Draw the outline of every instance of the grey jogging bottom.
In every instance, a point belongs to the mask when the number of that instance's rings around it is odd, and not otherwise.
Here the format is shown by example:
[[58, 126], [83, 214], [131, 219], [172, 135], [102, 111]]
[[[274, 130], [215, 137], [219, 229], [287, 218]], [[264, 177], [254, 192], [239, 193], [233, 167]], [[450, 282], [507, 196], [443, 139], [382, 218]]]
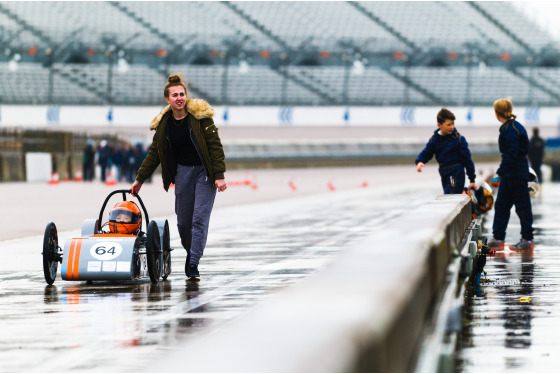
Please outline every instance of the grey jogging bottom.
[[175, 211], [177, 215], [177, 225], [182, 245], [190, 256], [190, 264], [194, 264], [198, 265], [206, 244], [210, 217], [216, 194], [216, 188], [212, 185], [211, 181], [207, 176], [204, 167], [201, 165], [190, 166], [178, 165], [177, 172], [175, 179]]

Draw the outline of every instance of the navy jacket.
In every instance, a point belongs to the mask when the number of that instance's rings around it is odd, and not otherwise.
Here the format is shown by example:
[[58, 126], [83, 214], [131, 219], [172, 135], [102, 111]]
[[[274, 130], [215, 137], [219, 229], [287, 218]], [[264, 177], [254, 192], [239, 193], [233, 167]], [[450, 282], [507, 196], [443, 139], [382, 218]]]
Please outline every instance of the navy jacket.
[[519, 178], [523, 180], [528, 180], [529, 176], [529, 169], [527, 156], [529, 145], [529, 141], [527, 133], [524, 127], [518, 122], [512, 119], [505, 123], [500, 127], [499, 144], [499, 150], [502, 155], [501, 164], [497, 171], [500, 176], [508, 178], [511, 177]]
[[437, 129], [415, 161], [416, 165], [420, 162], [425, 164], [435, 155], [436, 159], [439, 164], [440, 174], [445, 172], [445, 170], [461, 166], [465, 168], [470, 182], [474, 182], [476, 177], [474, 163], [473, 163], [466, 139], [455, 129], [452, 134], [443, 136], [439, 134], [439, 129]]

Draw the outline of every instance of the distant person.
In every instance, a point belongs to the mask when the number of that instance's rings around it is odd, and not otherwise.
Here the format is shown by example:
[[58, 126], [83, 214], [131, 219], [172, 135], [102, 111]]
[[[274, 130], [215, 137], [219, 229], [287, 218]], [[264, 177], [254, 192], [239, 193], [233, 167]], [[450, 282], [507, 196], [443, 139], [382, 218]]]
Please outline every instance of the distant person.
[[117, 144], [114, 149], [112, 155], [112, 161], [117, 173], [116, 178], [118, 182], [121, 182], [123, 173], [122, 174], [123, 153], [122, 146], [119, 144]]
[[123, 171], [125, 175], [127, 182], [132, 183], [134, 182], [134, 178], [136, 175], [137, 169], [135, 169], [136, 162], [136, 158], [134, 153], [134, 149], [128, 144], [125, 144], [123, 152]]
[[92, 181], [94, 177], [94, 166], [95, 152], [93, 148], [93, 143], [90, 139], [87, 144], [84, 150], [83, 159], [83, 163], [82, 167], [83, 171], [83, 181]]
[[417, 171], [421, 172], [426, 163], [431, 160], [434, 155], [439, 165], [439, 172], [444, 194], [459, 194], [463, 193], [465, 185], [465, 168], [470, 182], [468, 189], [476, 189], [475, 178], [475, 169], [468, 146], [466, 139], [455, 128], [455, 115], [446, 108], [442, 108], [437, 115], [437, 123], [438, 129], [434, 133], [415, 161]]
[[199, 99], [190, 99], [187, 95], [187, 86], [180, 74], [171, 74], [164, 88], [164, 97], [168, 105], [151, 123], [149, 128], [156, 131], [147, 155], [139, 169], [135, 181], [130, 190], [137, 193], [143, 184], [153, 173], [157, 167], [161, 164], [163, 187], [167, 191], [171, 183], [175, 183], [175, 211], [177, 215], [177, 224], [182, 244], [187, 252], [187, 258], [185, 264], [185, 272], [188, 278], [200, 278], [198, 266], [206, 245], [210, 216], [217, 191], [223, 192], [227, 187], [224, 177], [225, 169], [225, 157], [218, 131], [213, 121], [214, 110], [206, 101]]
[[537, 176], [539, 183], [543, 183], [541, 168], [543, 162], [544, 156], [545, 143], [544, 139], [539, 136], [539, 128], [533, 128], [533, 134], [531, 138], [529, 143], [528, 156], [531, 166], [535, 172]]
[[498, 193], [494, 208], [495, 210], [493, 225], [493, 238], [486, 244], [491, 248], [498, 250], [504, 250], [504, 243], [512, 206], [514, 205], [521, 224], [521, 240], [516, 244], [508, 247], [513, 251], [528, 251], [533, 250], [533, 220], [532, 209], [528, 186], [529, 174], [529, 168], [527, 158], [529, 143], [528, 135], [524, 127], [516, 120], [516, 116], [513, 112], [513, 103], [507, 99], [499, 99], [494, 102], [494, 108], [496, 117], [501, 124], [498, 142], [501, 155], [501, 163], [491, 183], [494, 187], [498, 187]]
[[101, 170], [101, 181], [105, 183], [106, 177], [107, 167], [109, 164], [110, 156], [110, 152], [107, 141], [106, 140], [102, 140], [99, 145], [97, 153], [98, 153], [98, 165], [100, 166]]
[[[142, 143], [137, 143], [134, 150], [135, 164], [133, 165], [134, 175], [136, 175], [149, 151], [145, 151]], [[151, 182], [151, 176], [146, 179], [147, 182]]]

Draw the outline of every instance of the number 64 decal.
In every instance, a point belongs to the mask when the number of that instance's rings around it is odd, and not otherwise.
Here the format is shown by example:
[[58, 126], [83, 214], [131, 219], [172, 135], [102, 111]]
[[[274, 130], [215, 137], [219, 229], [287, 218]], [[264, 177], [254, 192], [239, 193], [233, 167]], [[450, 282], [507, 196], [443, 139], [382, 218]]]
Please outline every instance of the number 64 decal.
[[90, 250], [90, 255], [96, 259], [103, 261], [111, 260], [117, 258], [122, 252], [122, 247], [119, 243], [111, 242], [100, 242], [92, 246]]

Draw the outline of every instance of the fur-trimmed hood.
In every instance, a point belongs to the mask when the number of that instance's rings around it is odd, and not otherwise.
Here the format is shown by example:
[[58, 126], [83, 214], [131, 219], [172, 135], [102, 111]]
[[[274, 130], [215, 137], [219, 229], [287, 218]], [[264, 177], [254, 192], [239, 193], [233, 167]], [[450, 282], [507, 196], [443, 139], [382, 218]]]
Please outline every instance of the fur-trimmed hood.
[[[215, 114], [213, 109], [209, 103], [202, 99], [193, 99], [187, 98], [186, 104], [187, 112], [194, 116], [197, 119], [212, 118]], [[167, 105], [152, 121], [150, 124], [150, 130], [155, 130], [158, 126], [164, 114], [171, 110], [170, 105]]]

